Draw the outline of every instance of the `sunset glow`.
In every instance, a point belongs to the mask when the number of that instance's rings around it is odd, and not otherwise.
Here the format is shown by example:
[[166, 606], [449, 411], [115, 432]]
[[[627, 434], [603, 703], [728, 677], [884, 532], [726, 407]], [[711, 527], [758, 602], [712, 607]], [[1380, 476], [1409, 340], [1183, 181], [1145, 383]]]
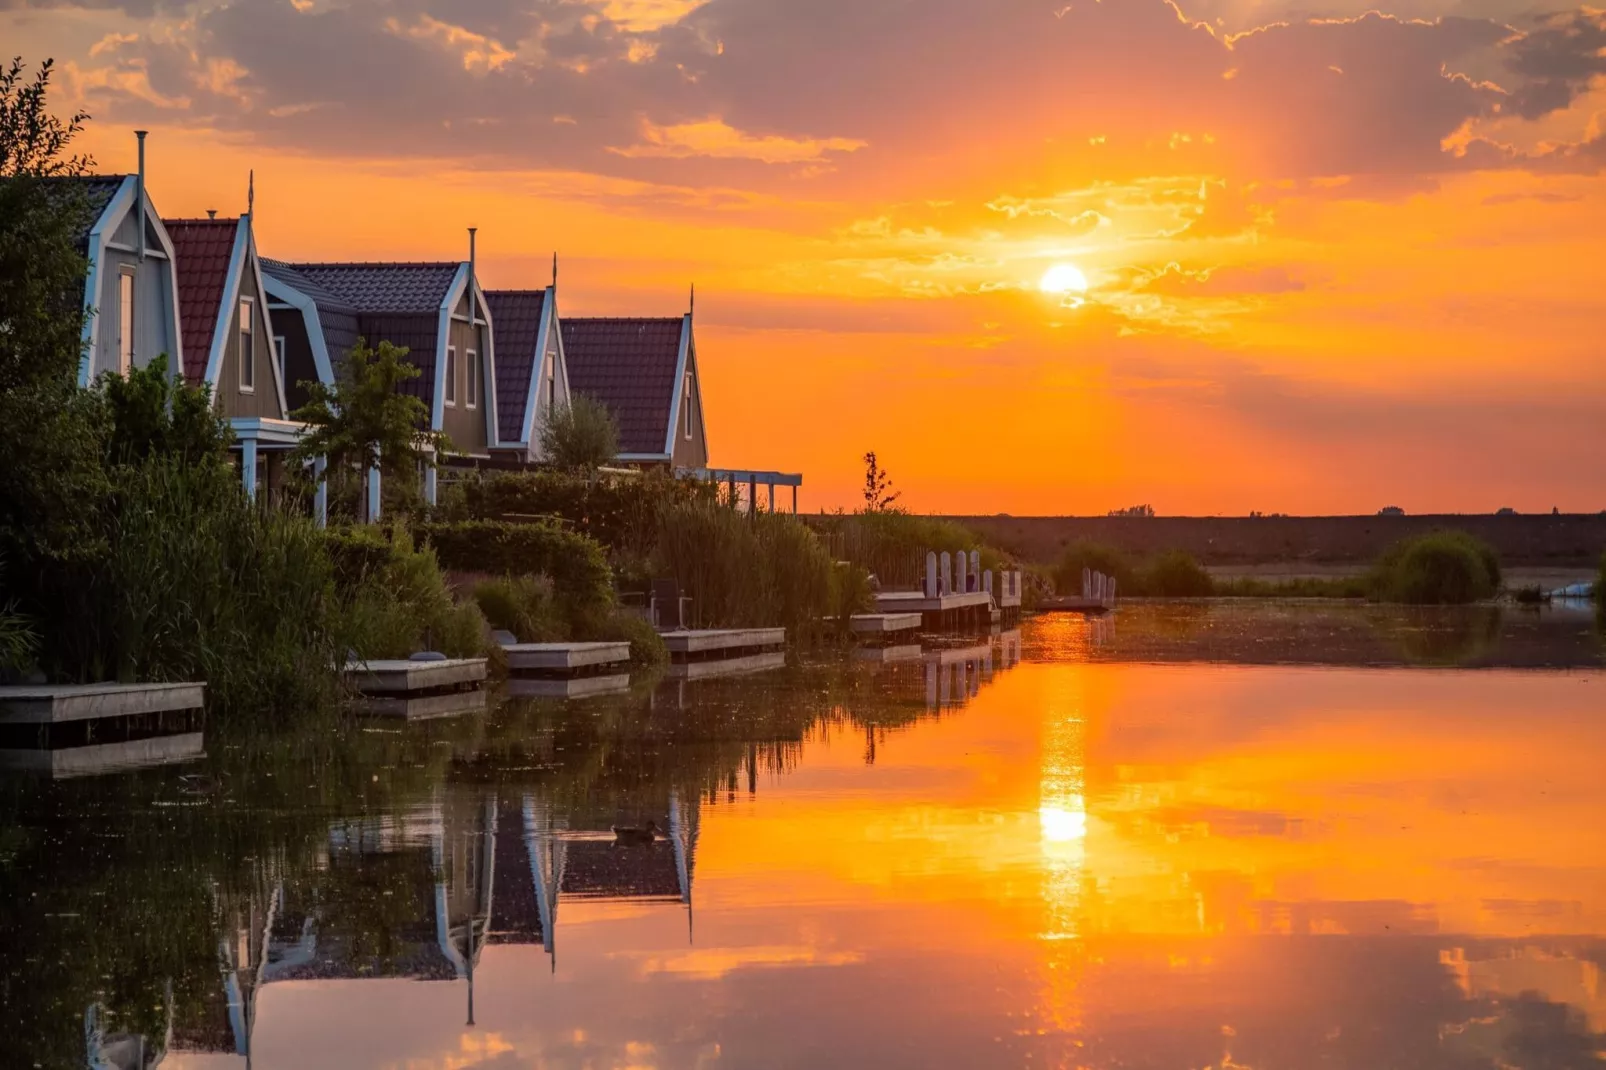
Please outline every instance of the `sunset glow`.
[[[1504, 0], [1452, 19], [1424, 0], [1237, 3], [1226, 0], [1112, 0], [1088, 5], [940, 0], [920, 14], [882, 0], [585, 1], [568, 5], [327, 0], [169, 5], [75, 2], [0, 10], [0, 34], [15, 54], [57, 57], [61, 103], [93, 114], [83, 144], [104, 171], [134, 168], [134, 127], [148, 127], [151, 189], [165, 215], [239, 212], [254, 168], [262, 253], [284, 259], [432, 259], [466, 256], [466, 227], [479, 226], [480, 268], [489, 287], [546, 286], [557, 251], [565, 315], [681, 315], [692, 284], [712, 464], [806, 473], [804, 510], [853, 505], [865, 450], [875, 449], [912, 510], [1086, 514], [1147, 500], [1163, 513], [1446, 511], [1600, 511], [1606, 504], [1598, 457], [1606, 455], [1601, 324], [1606, 318], [1605, 61], [1598, 54], [1606, 19], [1595, 7], [1536, 8]], [[1008, 417], [988, 427], [987, 449], [958, 449], [944, 412], [959, 400]]]

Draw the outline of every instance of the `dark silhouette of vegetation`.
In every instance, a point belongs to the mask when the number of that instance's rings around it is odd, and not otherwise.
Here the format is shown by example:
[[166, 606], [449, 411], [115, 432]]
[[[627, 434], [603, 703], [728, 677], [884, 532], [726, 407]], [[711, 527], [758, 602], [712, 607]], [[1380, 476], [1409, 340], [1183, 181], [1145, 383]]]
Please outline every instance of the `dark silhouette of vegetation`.
[[1114, 547], [1088, 541], [1078, 541], [1067, 547], [1053, 568], [1052, 576], [1056, 591], [1063, 595], [1080, 595], [1084, 569], [1100, 572], [1117, 580], [1117, 594], [1140, 595], [1137, 569], [1125, 553]]
[[870, 513], [884, 512], [892, 509], [901, 496], [901, 492], [893, 489], [891, 476], [879, 466], [877, 454], [873, 451], [868, 451], [864, 456], [866, 472], [863, 494], [865, 502], [865, 512]]
[[188, 386], [171, 375], [167, 355], [161, 353], [144, 368], [131, 368], [126, 378], [115, 374], [103, 375], [101, 385], [110, 422], [106, 451], [108, 464], [139, 464], [153, 457], [165, 457], [187, 464], [202, 464], [225, 456], [234, 439], [228, 423], [217, 413], [209, 385]]
[[539, 434], [539, 441], [545, 461], [559, 468], [574, 470], [594, 470], [612, 463], [619, 454], [619, 431], [617, 421], [612, 412], [603, 402], [584, 394], [574, 394], [568, 404], [556, 408], [550, 413]]
[[1110, 517], [1151, 518], [1156, 515], [1152, 505], [1141, 504], [1124, 508], [1112, 509], [1106, 514]]
[[1184, 551], [1174, 550], [1161, 555], [1142, 574], [1142, 587], [1145, 594], [1158, 597], [1207, 597], [1215, 594], [1215, 585], [1211, 576], [1193, 556]]
[[1373, 595], [1381, 600], [1412, 604], [1465, 604], [1491, 598], [1500, 590], [1502, 577], [1497, 553], [1486, 543], [1464, 532], [1449, 531], [1433, 533], [1400, 541], [1385, 551], [1371, 574]]

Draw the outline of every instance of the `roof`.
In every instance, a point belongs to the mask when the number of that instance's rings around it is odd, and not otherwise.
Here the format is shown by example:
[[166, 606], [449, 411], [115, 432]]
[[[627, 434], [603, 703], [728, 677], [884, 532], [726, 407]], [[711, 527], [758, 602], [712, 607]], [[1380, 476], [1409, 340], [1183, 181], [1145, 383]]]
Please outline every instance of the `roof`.
[[681, 900], [682, 892], [673, 846], [662, 839], [654, 844], [623, 848], [604, 840], [579, 840], [568, 843], [561, 892], [568, 896], [583, 898]]
[[461, 267], [459, 262], [389, 263], [295, 263], [288, 266], [361, 313], [438, 313]]
[[180, 321], [185, 379], [192, 384], [199, 383], [204, 377], [218, 323], [222, 299], [227, 286], [239, 221], [235, 219], [181, 219], [163, 221], [175, 250], [175, 269], [180, 308]]
[[663, 454], [678, 385], [676, 381], [683, 317], [667, 318], [593, 318], [565, 319], [561, 325], [565, 359], [571, 393], [586, 394], [608, 405], [619, 425], [622, 454]]
[[547, 290], [486, 291], [485, 296], [494, 325], [496, 344], [496, 378], [499, 439], [504, 442], [522, 442], [530, 382], [541, 360], [543, 340], [539, 334], [547, 296]]

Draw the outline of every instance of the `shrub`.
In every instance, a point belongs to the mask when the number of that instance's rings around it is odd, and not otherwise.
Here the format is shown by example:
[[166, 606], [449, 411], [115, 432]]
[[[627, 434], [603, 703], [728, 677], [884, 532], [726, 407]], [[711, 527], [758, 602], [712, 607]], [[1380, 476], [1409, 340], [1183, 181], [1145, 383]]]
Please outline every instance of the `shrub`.
[[1500, 578], [1498, 559], [1492, 548], [1464, 532], [1436, 532], [1403, 540], [1388, 549], [1379, 560], [1372, 577], [1373, 594], [1382, 600], [1414, 604], [1464, 604], [1492, 597], [1498, 591]]
[[836, 567], [825, 547], [814, 533], [788, 514], [760, 513], [747, 518], [755, 526], [761, 553], [759, 566], [764, 594], [762, 603], [767, 618], [754, 623], [784, 626], [794, 640], [818, 637], [832, 608], [832, 580]]
[[997, 571], [1005, 564], [1005, 555], [984, 543], [974, 531], [955, 521], [916, 516], [895, 508], [832, 517], [819, 518], [813, 522], [830, 540], [832, 552], [842, 559], [864, 568], [885, 589], [917, 589], [923, 585], [925, 570], [925, 555], [929, 552], [980, 552], [982, 568]]
[[1137, 570], [1123, 552], [1112, 546], [1086, 541], [1080, 541], [1070, 544], [1061, 555], [1053, 570], [1053, 578], [1056, 591], [1063, 595], [1080, 595], [1082, 587], [1083, 569], [1101, 572], [1116, 579], [1118, 593], [1141, 594]]
[[611, 463], [619, 452], [619, 429], [613, 414], [605, 404], [585, 394], [575, 394], [567, 405], [553, 411], [539, 433], [540, 447], [549, 462], [562, 468], [574, 469], [595, 468]]
[[366, 659], [403, 658], [422, 649], [434, 649], [453, 657], [480, 656], [487, 646], [488, 627], [477, 605], [453, 600], [434, 551], [428, 547], [415, 548], [408, 529], [398, 528], [388, 537], [373, 528], [332, 532], [329, 539], [343, 596], [339, 634], [344, 649]]
[[557, 642], [567, 639], [569, 630], [556, 601], [551, 581], [543, 576], [509, 576], [504, 578], [482, 581], [474, 586], [474, 598], [490, 627], [510, 632], [523, 642]]
[[863, 568], [850, 562], [835, 562], [831, 576], [831, 601], [830, 614], [835, 620], [840, 631], [848, 631], [850, 618], [856, 614], [869, 611], [875, 602], [868, 572]]
[[[1212, 577], [1190, 554], [1180, 550], [1174, 550], [1161, 555], [1145, 572], [1142, 578], [1142, 594], [1161, 597], [1208, 597], [1214, 593], [1215, 586]], [[1121, 590], [1117, 579], [1117, 592]]]
[[638, 614], [622, 609], [617, 609], [596, 625], [586, 638], [591, 641], [630, 642], [631, 660], [637, 664], [650, 666], [666, 664], [669, 660], [669, 653], [662, 639], [647, 620]]
[[600, 544], [585, 536], [550, 524], [466, 521], [418, 525], [417, 530], [446, 568], [459, 571], [513, 575], [541, 574], [550, 578], [564, 615], [576, 623], [582, 615], [604, 611], [613, 604], [611, 572]]

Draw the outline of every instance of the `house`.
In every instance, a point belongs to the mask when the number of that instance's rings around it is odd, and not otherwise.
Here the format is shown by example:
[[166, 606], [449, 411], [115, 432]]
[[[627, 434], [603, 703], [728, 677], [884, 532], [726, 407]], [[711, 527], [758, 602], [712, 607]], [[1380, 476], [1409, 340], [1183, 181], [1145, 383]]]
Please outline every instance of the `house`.
[[497, 359], [495, 363], [498, 439], [491, 449], [502, 457], [523, 462], [541, 460], [540, 433], [551, 413], [559, 406], [569, 404], [570, 384], [554, 285], [542, 290], [495, 290], [485, 293], [495, 325]]
[[[471, 238], [471, 259], [458, 262], [287, 263], [264, 259], [262, 269], [285, 380], [298, 383], [314, 378], [332, 385], [346, 353], [360, 337], [374, 348], [386, 341], [409, 350], [407, 360], [422, 371], [422, 375], [403, 384], [402, 390], [423, 400], [429, 411], [428, 428], [446, 433], [460, 456], [488, 459], [498, 434], [494, 342], [490, 309], [475, 277]], [[436, 482], [433, 468], [426, 475], [425, 497], [434, 503]], [[299, 387], [286, 392], [292, 410], [306, 395]]]
[[79, 384], [86, 387], [102, 372], [126, 373], [134, 367], [143, 367], [160, 354], [168, 354], [175, 375], [183, 360], [173, 243], [147, 192], [144, 176], [144, 132], [139, 132], [139, 173], [119, 176], [88, 176], [52, 180], [79, 186], [87, 199], [92, 221], [80, 241], [88, 262], [85, 291], [84, 355], [80, 365]]
[[680, 318], [570, 318], [561, 323], [562, 346], [572, 392], [592, 396], [610, 408], [619, 426], [622, 462], [698, 471], [707, 468], [708, 450], [693, 332], [693, 315], [689, 312]]
[[302, 425], [289, 421], [283, 371], [277, 355], [273, 320], [254, 241], [250, 212], [235, 219], [177, 219], [164, 222], [175, 254], [184, 378], [192, 385], [209, 385], [218, 411], [230, 422], [241, 458], [242, 477], [248, 492], [255, 496], [259, 485], [277, 486], [282, 478], [283, 457], [299, 440]]

